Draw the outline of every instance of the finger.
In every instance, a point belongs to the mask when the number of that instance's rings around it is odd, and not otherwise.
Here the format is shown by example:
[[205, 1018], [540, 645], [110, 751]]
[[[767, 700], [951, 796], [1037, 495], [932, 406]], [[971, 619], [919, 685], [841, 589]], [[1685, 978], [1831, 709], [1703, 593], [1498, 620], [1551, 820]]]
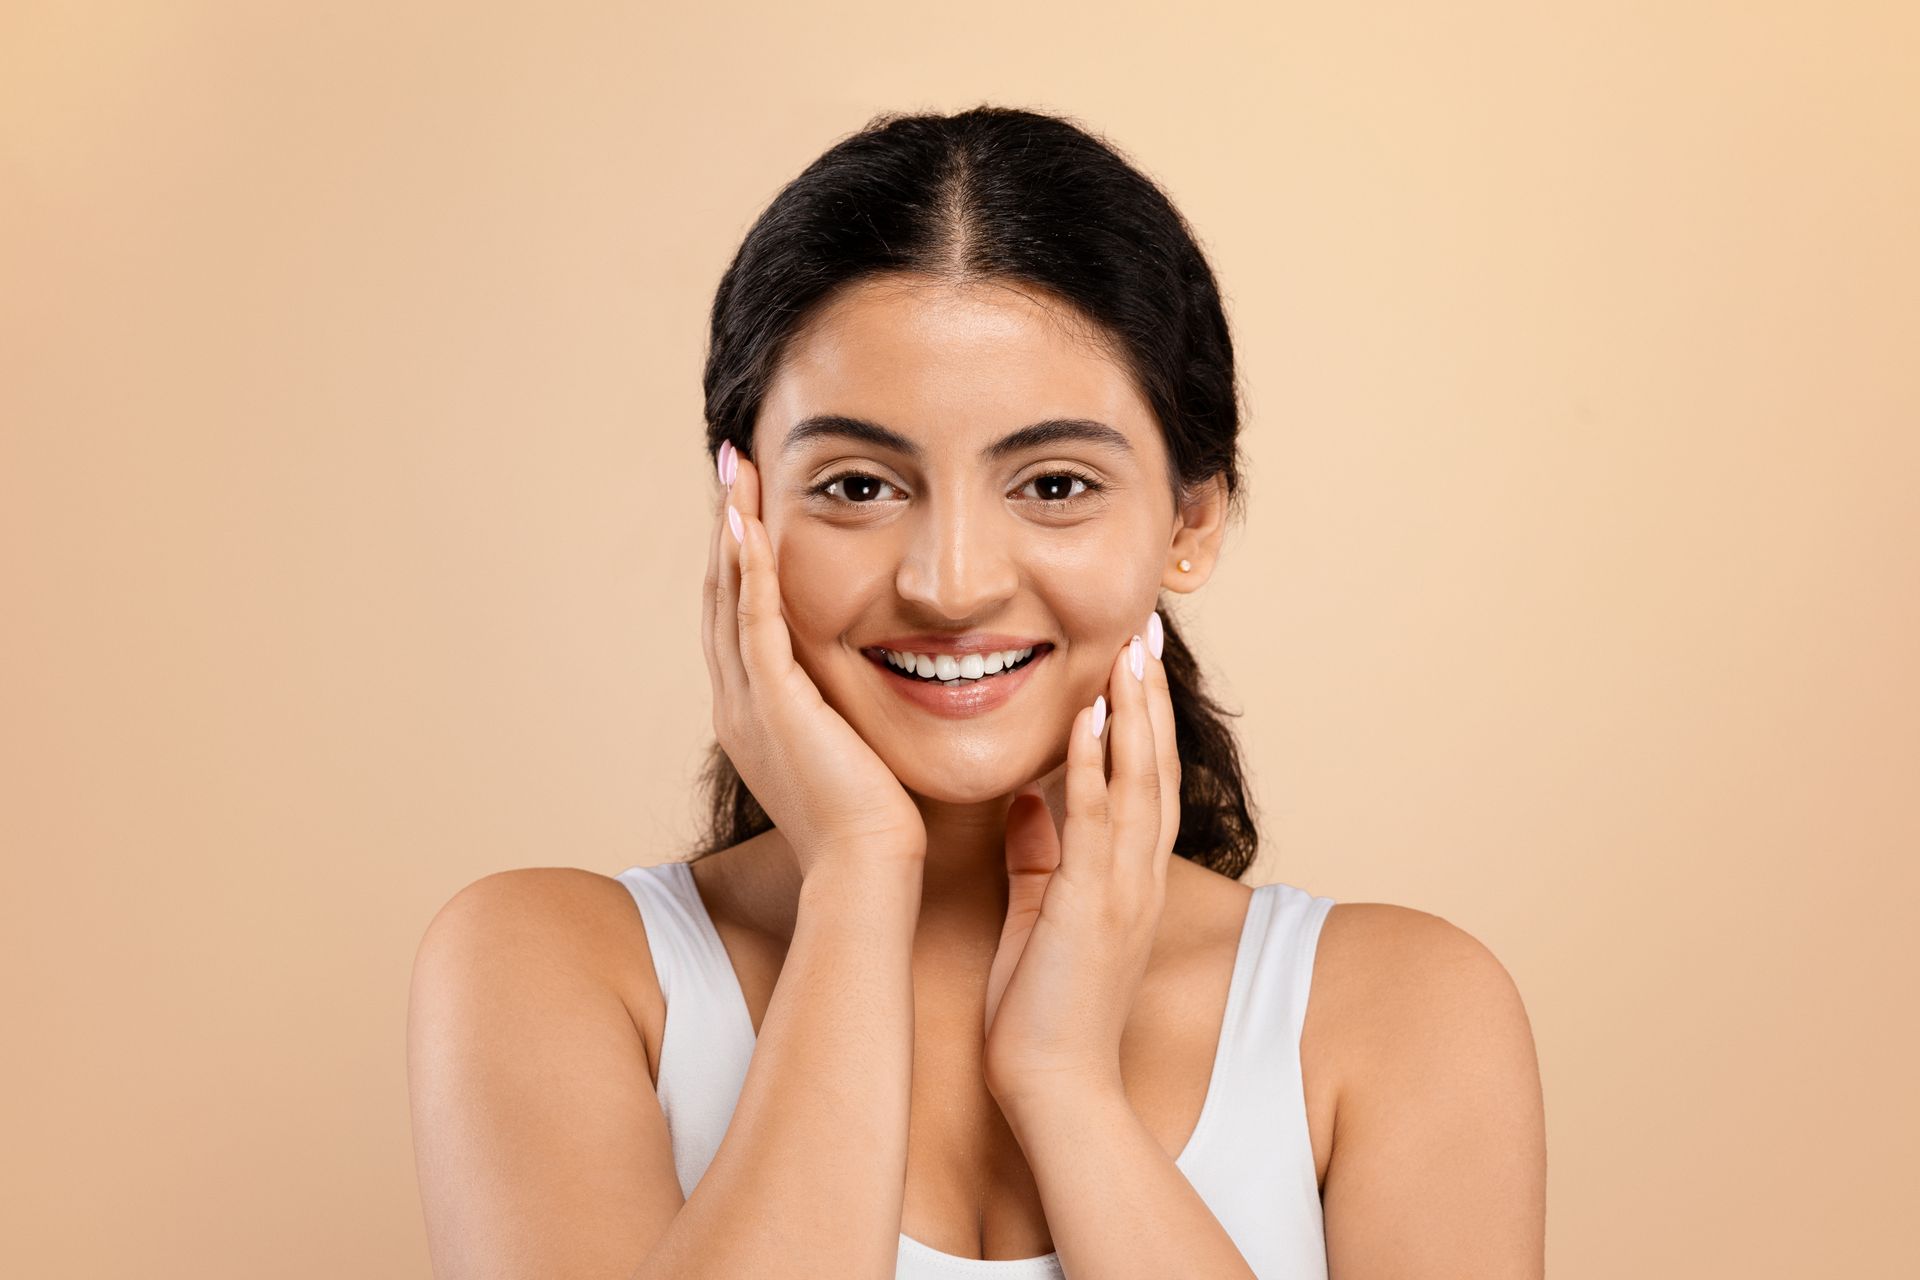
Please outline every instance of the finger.
[[719, 591], [721, 559], [720, 535], [726, 497], [723, 484], [719, 499], [714, 503], [714, 517], [710, 528], [708, 557], [703, 582], [700, 615], [700, 631], [703, 654], [709, 671], [710, 682], [716, 701], [724, 690], [720, 666], [715, 651], [715, 616]]
[[1112, 681], [1115, 708], [1110, 729], [1112, 763], [1109, 786], [1117, 870], [1132, 870], [1145, 877], [1151, 874], [1151, 860], [1158, 845], [1161, 816], [1160, 775], [1144, 677], [1147, 659], [1145, 641], [1137, 634], [1117, 653]]
[[737, 549], [741, 566], [737, 621], [740, 658], [751, 686], [787, 680], [794, 664], [790, 634], [785, 622], [770, 539], [760, 517], [760, 478], [756, 467], [741, 455], [732, 489], [733, 505], [740, 518], [741, 538]]
[[1024, 880], [1030, 882], [1057, 869], [1060, 861], [1059, 835], [1044, 799], [1037, 791], [1025, 790], [1015, 796], [1008, 809], [1004, 839], [1005, 861], [1011, 885], [1018, 887]]
[[707, 620], [711, 651], [716, 670], [715, 697], [726, 699], [729, 705], [738, 705], [746, 690], [746, 674], [740, 659], [737, 629], [738, 562], [737, 545], [728, 530], [726, 511], [732, 495], [723, 492], [715, 514], [713, 540], [714, 576], [709, 580]]
[[715, 518], [710, 528], [708, 557], [706, 562], [700, 601], [700, 635], [703, 654], [710, 676], [710, 681], [716, 693], [720, 690], [719, 668], [713, 650], [713, 621], [718, 582], [719, 549], [717, 537], [718, 531], [718, 509], [721, 503], [717, 502]]
[[1112, 861], [1109, 839], [1108, 786], [1104, 767], [1105, 727], [1097, 738], [1093, 731], [1097, 713], [1104, 715], [1106, 708], [1105, 694], [1100, 694], [1094, 707], [1083, 708], [1076, 716], [1070, 729], [1064, 788], [1066, 809], [1061, 831], [1062, 854], [1059, 873], [1073, 880], [1088, 875], [1102, 880], [1109, 874]]
[[[1165, 628], [1157, 610], [1149, 619], [1144, 635], [1147, 641], [1146, 688], [1147, 711], [1153, 727], [1160, 782], [1161, 813], [1155, 867], [1160, 874], [1165, 874], [1167, 860], [1177, 839], [1180, 819], [1180, 786], [1181, 768], [1178, 750], [1177, 725], [1164, 658]], [[1155, 656], [1156, 640], [1163, 656]]]

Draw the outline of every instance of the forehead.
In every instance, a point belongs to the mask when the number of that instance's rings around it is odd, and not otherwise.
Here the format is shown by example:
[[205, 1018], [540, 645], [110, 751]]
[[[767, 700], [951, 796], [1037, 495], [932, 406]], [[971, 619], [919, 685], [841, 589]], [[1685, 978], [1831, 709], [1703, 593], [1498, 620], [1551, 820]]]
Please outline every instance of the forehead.
[[[891, 276], [857, 283], [832, 296], [792, 339], [762, 405], [758, 426], [773, 434], [814, 413], [839, 413], [875, 421], [939, 450], [944, 442], [992, 439], [1032, 422], [1055, 417], [1089, 418], [1112, 425], [1148, 452], [1159, 442], [1151, 411], [1124, 367], [1104, 347], [1097, 332], [1066, 303], [1030, 287], [1002, 282], [956, 284], [926, 277]], [[758, 457], [778, 441], [764, 434], [755, 444]]]

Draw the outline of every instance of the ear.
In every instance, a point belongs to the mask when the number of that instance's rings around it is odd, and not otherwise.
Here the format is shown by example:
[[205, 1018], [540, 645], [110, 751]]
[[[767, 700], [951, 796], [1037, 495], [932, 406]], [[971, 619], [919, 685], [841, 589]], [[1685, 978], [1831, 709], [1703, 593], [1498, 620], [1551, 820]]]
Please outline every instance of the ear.
[[[1196, 590], [1208, 580], [1217, 561], [1225, 530], [1228, 502], [1224, 473], [1218, 473], [1202, 484], [1176, 513], [1176, 523], [1161, 586], [1176, 592], [1188, 593]], [[1178, 565], [1184, 558], [1190, 567], [1184, 573]]]

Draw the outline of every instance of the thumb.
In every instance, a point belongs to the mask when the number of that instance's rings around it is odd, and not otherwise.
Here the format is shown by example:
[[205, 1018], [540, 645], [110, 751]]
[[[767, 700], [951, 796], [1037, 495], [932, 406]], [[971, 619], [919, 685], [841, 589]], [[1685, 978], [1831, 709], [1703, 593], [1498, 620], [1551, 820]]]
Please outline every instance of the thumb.
[[1016, 795], [1007, 813], [1005, 840], [1006, 867], [1010, 876], [1050, 873], [1058, 868], [1061, 854], [1059, 838], [1048, 806], [1038, 792], [1024, 789]]

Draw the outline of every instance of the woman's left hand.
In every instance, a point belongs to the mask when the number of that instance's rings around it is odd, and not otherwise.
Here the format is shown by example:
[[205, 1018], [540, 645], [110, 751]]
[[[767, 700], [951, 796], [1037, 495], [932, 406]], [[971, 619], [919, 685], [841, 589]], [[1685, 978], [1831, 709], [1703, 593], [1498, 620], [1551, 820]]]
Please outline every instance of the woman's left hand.
[[[1179, 825], [1179, 766], [1172, 705], [1159, 650], [1164, 636], [1157, 611], [1114, 659], [1104, 700], [1074, 717], [1064, 778], [1066, 817], [1057, 836], [1047, 804], [1035, 789], [1017, 794], [1008, 812], [1005, 843], [1009, 886], [1008, 918], [990, 971], [985, 1012], [985, 1077], [990, 1093], [1007, 1109], [1028, 1099], [1121, 1088], [1120, 1049], [1122, 1034], [1145, 973], [1163, 910], [1167, 869]], [[1111, 778], [1104, 758], [1111, 747]]]

